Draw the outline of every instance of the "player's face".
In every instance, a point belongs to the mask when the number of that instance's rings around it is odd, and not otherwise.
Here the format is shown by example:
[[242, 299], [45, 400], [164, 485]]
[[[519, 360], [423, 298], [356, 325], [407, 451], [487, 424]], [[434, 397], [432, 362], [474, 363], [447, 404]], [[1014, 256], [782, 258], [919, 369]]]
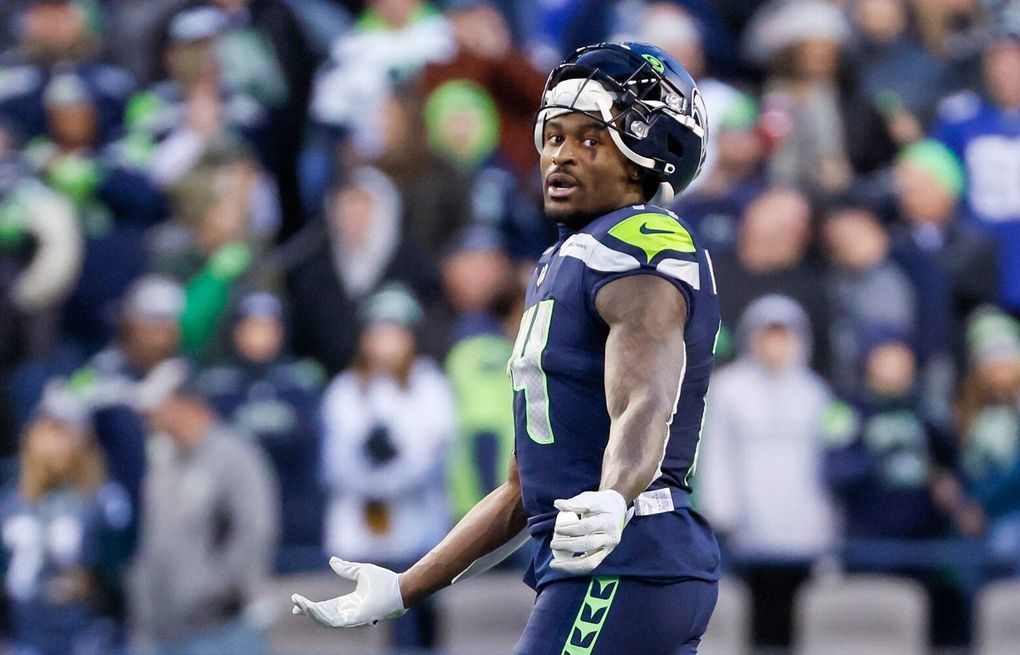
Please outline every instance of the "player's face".
[[573, 227], [583, 226], [593, 218], [629, 204], [644, 202], [640, 185], [634, 177], [636, 170], [614, 144], [606, 127], [599, 121], [584, 113], [576, 112], [558, 116], [547, 121], [544, 128], [541, 161], [545, 214], [552, 220]]

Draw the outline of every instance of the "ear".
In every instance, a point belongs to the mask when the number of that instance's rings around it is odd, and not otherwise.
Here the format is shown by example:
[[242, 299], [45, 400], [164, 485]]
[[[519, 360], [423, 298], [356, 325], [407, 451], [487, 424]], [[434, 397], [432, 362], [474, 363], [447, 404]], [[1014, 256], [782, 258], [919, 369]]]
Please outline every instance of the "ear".
[[643, 171], [640, 167], [633, 163], [629, 163], [627, 168], [628, 172], [628, 176], [631, 181], [636, 183], [640, 181], [644, 175]]

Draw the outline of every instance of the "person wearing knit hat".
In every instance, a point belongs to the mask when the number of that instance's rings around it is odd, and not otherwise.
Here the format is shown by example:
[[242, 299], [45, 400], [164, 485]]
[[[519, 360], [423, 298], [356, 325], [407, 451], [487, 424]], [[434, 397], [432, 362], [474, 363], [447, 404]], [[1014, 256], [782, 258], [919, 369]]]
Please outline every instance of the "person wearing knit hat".
[[897, 165], [913, 166], [922, 170], [926, 173], [948, 194], [955, 200], [963, 194], [966, 184], [966, 175], [962, 165], [957, 156], [947, 147], [939, 141], [928, 139], [908, 146], [902, 150], [897, 158]]
[[1012, 569], [1020, 559], [1020, 447], [1020, 323], [997, 307], [987, 305], [974, 312], [968, 322], [967, 338], [971, 369], [961, 388], [957, 406], [958, 427], [961, 470], [966, 477], [968, 494], [980, 503], [988, 517], [988, 543], [991, 554]]
[[461, 168], [472, 170], [485, 161], [495, 150], [499, 142], [500, 128], [500, 118], [495, 102], [487, 91], [475, 82], [463, 78], [443, 83], [428, 96], [424, 108], [425, 125], [430, 144], [437, 153]]
[[1014, 365], [1020, 363], [1020, 322], [993, 306], [986, 306], [975, 311], [968, 321], [967, 340], [971, 365], [977, 368], [1004, 362]]
[[895, 200], [899, 219], [893, 227], [893, 256], [911, 280], [918, 294], [918, 324], [927, 326], [919, 335], [919, 354], [922, 360], [942, 359], [942, 365], [951, 367], [943, 378], [947, 383], [939, 393], [948, 419], [950, 407], [952, 369], [962, 370], [965, 365], [964, 315], [979, 305], [997, 301], [1000, 277], [997, 246], [991, 237], [961, 217], [960, 198], [966, 183], [965, 169], [955, 153], [940, 142], [929, 140], [907, 146], [897, 158], [894, 170]]
[[324, 495], [317, 486], [308, 484], [308, 473], [318, 466], [319, 438], [317, 410], [325, 380], [324, 370], [315, 360], [294, 358], [287, 350], [286, 312], [280, 297], [265, 290], [250, 290], [239, 297], [233, 312], [234, 320], [227, 330], [230, 340], [229, 357], [216, 366], [207, 368], [198, 375], [194, 387], [226, 423], [255, 441], [268, 456], [280, 484], [281, 547], [313, 548], [320, 544]]

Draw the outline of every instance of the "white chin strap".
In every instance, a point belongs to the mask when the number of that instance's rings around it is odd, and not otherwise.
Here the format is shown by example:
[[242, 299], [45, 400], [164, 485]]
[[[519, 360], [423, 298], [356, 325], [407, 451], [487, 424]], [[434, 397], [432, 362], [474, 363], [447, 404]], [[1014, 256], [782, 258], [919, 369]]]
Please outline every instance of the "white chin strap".
[[[656, 162], [635, 152], [625, 144], [618, 130], [613, 128], [613, 97], [599, 81], [583, 78], [574, 78], [559, 82], [556, 86], [545, 94], [543, 107], [536, 118], [534, 135], [536, 149], [541, 152], [544, 140], [543, 135], [545, 123], [552, 118], [572, 112], [583, 112], [599, 115], [607, 125], [611, 126], [608, 132], [615, 145], [630, 161], [646, 169], [655, 170]], [[654, 199], [659, 204], [668, 204], [673, 200], [674, 194], [672, 187], [663, 181]]]

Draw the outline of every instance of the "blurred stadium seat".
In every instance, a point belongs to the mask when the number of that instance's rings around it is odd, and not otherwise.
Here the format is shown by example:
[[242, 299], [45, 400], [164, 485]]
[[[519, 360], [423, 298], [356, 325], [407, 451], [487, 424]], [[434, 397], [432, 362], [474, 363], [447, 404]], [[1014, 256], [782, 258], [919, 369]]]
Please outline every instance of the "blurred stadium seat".
[[873, 655], [923, 655], [928, 652], [929, 601], [922, 586], [914, 581], [890, 576], [863, 574], [857, 575], [826, 577], [809, 581], [798, 593], [795, 605], [795, 652], [799, 655], [856, 655], [862, 653]]

